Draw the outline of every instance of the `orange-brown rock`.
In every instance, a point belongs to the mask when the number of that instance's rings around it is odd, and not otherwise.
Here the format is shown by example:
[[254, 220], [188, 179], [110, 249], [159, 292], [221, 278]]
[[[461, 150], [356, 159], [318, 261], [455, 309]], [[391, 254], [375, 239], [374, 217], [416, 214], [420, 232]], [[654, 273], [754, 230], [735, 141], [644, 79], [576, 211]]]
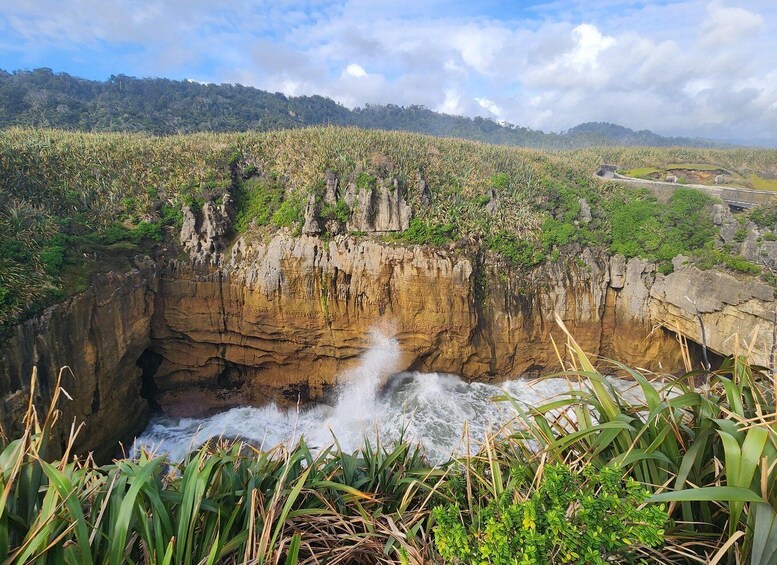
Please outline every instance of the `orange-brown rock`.
[[63, 397], [59, 405], [61, 412], [55, 437], [51, 440], [51, 453], [56, 454], [63, 450], [72, 422], [85, 425], [78, 435], [78, 451], [95, 451], [98, 457], [105, 458], [116, 451], [118, 440], [130, 440], [142, 429], [148, 416], [148, 402], [140, 396], [140, 370], [135, 364], [149, 343], [151, 314], [153, 306], [146, 276], [134, 270], [126, 274], [110, 273], [99, 277], [87, 291], [46, 310], [42, 316], [16, 326], [10, 337], [3, 342], [0, 354], [0, 421], [7, 435], [15, 438], [20, 432], [30, 393], [29, 385], [33, 367], [38, 367], [38, 385], [36, 391], [36, 404], [41, 418], [45, 415], [60, 369], [62, 369], [62, 387], [70, 398]]
[[563, 352], [563, 338], [553, 319], [558, 313], [585, 350], [632, 365], [663, 371], [682, 371], [682, 359], [673, 329], [700, 342], [699, 315], [705, 323], [710, 350], [724, 355], [735, 352], [740, 342], [729, 337], [736, 332], [742, 339], [755, 329], [754, 361], [765, 364], [772, 344], [774, 293], [768, 285], [680, 265], [672, 275], [657, 274], [651, 262], [574, 249], [559, 260], [531, 269], [503, 269], [498, 263], [453, 250], [396, 246], [377, 240], [338, 237], [329, 241], [280, 233], [267, 241], [242, 239], [207, 262], [172, 262], [161, 268], [149, 260], [138, 262], [139, 269], [126, 274], [103, 276], [85, 293], [48, 310], [44, 316], [17, 326], [0, 351], [0, 420], [10, 435], [18, 430], [33, 365], [38, 365], [43, 383], [38, 404], [45, 407], [59, 366], [72, 367], [63, 384], [74, 400], [64, 402], [62, 422], [68, 426], [74, 418], [88, 423], [80, 438], [80, 450], [99, 449], [107, 455], [117, 440], [130, 437], [146, 423], [149, 395], [164, 408], [192, 414], [197, 410], [282, 397], [320, 398], [369, 345], [370, 330], [377, 329], [398, 339], [403, 353], [402, 367], [426, 371], [446, 371], [472, 379], [493, 380], [558, 371], [557, 355], [550, 335]]
[[559, 366], [550, 333], [563, 343], [553, 315], [558, 312], [586, 350], [649, 368], [679, 370], [681, 359], [675, 338], [666, 331], [651, 332], [652, 324], [645, 316], [652, 270], [646, 262], [629, 262], [625, 282], [616, 289], [611, 288], [609, 257], [586, 250], [579, 256], [528, 271], [503, 271], [495, 264], [476, 265], [464, 254], [342, 238], [326, 242], [316, 238], [279, 235], [268, 242], [238, 241], [219, 269], [204, 275], [181, 263], [171, 264], [161, 276], [152, 329], [153, 348], [163, 360], [155, 376], [161, 401], [192, 385], [236, 386], [245, 392], [244, 401], [259, 402], [284, 390], [319, 398], [368, 346], [370, 329], [377, 328], [399, 340], [407, 369], [453, 372], [470, 379], [490, 380], [557, 370]]

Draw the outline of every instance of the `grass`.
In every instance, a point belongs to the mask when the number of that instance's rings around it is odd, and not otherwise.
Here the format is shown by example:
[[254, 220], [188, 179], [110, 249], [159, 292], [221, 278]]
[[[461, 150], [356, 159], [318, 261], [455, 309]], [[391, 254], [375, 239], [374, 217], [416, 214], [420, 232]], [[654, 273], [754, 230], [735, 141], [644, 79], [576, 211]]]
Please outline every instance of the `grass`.
[[649, 167], [641, 167], [623, 171], [623, 175], [631, 177], [640, 178], [644, 178], [649, 176], [653, 174], [661, 174], [664, 172], [660, 169]]
[[674, 164], [670, 164], [665, 167], [666, 170], [680, 170], [713, 171], [722, 169], [722, 167], [713, 164], [697, 163], [679, 163]]
[[[124, 134], [90, 134], [44, 130], [9, 129], [0, 132], [0, 326], [4, 329], [83, 287], [83, 280], [72, 286], [69, 271], [101, 270], [101, 254], [82, 243], [90, 237], [94, 245], [126, 241], [153, 247], [163, 237], [166, 250], [176, 245], [184, 205], [198, 212], [207, 201], [218, 203], [230, 189], [237, 209], [232, 235], [251, 230], [301, 232], [305, 206], [311, 193], [321, 190], [327, 170], [337, 176], [341, 187], [352, 180], [360, 189], [397, 181], [416, 221], [399, 240], [443, 246], [453, 241], [475, 258], [486, 250], [505, 263], [527, 267], [557, 256], [566, 244], [611, 247], [614, 241], [612, 206], [625, 205], [642, 197], [614, 185], [595, 181], [591, 174], [602, 162], [631, 163], [631, 174], [656, 170], [655, 163], [719, 163], [724, 169], [768, 179], [777, 154], [769, 150], [715, 150], [680, 148], [602, 148], [574, 151], [540, 151], [397, 132], [363, 131], [350, 128], [319, 127], [302, 129], [240, 134], [202, 134], [164, 137]], [[353, 211], [342, 201], [323, 211], [342, 225]], [[581, 198], [591, 207], [592, 220], [581, 222]], [[656, 229], [665, 232], [673, 227], [665, 222]], [[669, 216], [660, 212], [659, 223]]]
[[[568, 333], [563, 375], [570, 383], [568, 392], [543, 405], [526, 408], [514, 402], [518, 420], [487, 438], [478, 451], [431, 469], [418, 449], [403, 441], [391, 446], [368, 443], [351, 455], [334, 446], [315, 453], [303, 441], [291, 449], [256, 450], [242, 444], [214, 440], [194, 451], [180, 465], [147, 453], [101, 466], [72, 454], [72, 439], [60, 461], [47, 462], [46, 449], [56, 410], [40, 421], [30, 401], [24, 436], [5, 445], [0, 457], [0, 551], [10, 562], [104, 563], [413, 563], [446, 561], [452, 563], [509, 563], [520, 556], [523, 563], [743, 563], [769, 565], [777, 562], [777, 384], [763, 369], [746, 364], [746, 351], [726, 360], [717, 372], [691, 372], [678, 378], [660, 379], [603, 359], [601, 373]], [[642, 397], [625, 396], [610, 385], [605, 373], [631, 377]], [[55, 408], [61, 390], [56, 382], [52, 404]]]
[[755, 174], [751, 174], [749, 178], [751, 184], [753, 188], [758, 190], [777, 191], [777, 179], [767, 179]]

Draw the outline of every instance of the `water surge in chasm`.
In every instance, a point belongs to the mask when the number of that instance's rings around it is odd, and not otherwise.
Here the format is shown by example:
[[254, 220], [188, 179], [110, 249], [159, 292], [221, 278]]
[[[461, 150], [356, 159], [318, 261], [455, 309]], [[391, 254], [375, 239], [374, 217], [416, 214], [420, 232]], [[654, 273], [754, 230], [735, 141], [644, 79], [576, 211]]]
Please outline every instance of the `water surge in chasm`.
[[341, 375], [334, 405], [320, 404], [292, 410], [271, 403], [260, 407], [237, 407], [204, 418], [174, 418], [156, 415], [135, 443], [157, 452], [167, 452], [172, 460], [182, 460], [188, 451], [215, 437], [240, 438], [260, 448], [268, 449], [280, 443], [293, 444], [302, 436], [311, 447], [322, 448], [337, 442], [346, 451], [357, 450], [367, 439], [374, 444], [378, 434], [383, 445], [389, 445], [403, 435], [406, 440], [421, 444], [431, 463], [441, 463], [454, 455], [463, 453], [466, 445], [462, 438], [467, 423], [470, 448], [474, 452], [485, 435], [513, 419], [518, 414], [510, 402], [493, 400], [506, 394], [525, 406], [538, 405], [569, 390], [568, 380], [560, 378], [538, 380], [516, 379], [498, 384], [468, 383], [455, 375], [436, 373], [396, 372], [401, 358], [398, 342], [373, 331], [370, 347], [355, 368]]

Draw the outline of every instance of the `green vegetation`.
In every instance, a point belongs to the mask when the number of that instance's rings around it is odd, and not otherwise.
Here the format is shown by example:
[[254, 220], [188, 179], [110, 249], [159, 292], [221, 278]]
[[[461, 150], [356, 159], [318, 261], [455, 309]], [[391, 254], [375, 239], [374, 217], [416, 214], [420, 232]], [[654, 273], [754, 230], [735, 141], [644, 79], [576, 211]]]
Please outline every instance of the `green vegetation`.
[[751, 209], [748, 218], [760, 227], [776, 228], [777, 224], [777, 207], [762, 205]]
[[428, 468], [419, 451], [402, 442], [390, 448], [368, 445], [353, 455], [331, 448], [315, 454], [303, 441], [289, 451], [279, 448], [263, 453], [241, 444], [210, 443], [190, 454], [184, 462], [171, 466], [165, 458], [144, 454], [103, 466], [66, 457], [55, 463], [46, 462], [47, 443], [56, 418], [53, 411], [40, 423], [31, 408], [26, 417], [28, 434], [6, 445], [0, 456], [0, 552], [12, 563], [120, 563], [181, 564], [242, 562], [273, 563], [282, 555], [287, 565], [334, 554], [344, 562], [367, 563], [407, 560], [423, 563], [432, 551], [421, 527], [428, 516], [427, 506], [431, 487], [443, 472]]
[[486, 242], [487, 247], [513, 265], [527, 267], [533, 266], [539, 263], [544, 259], [544, 255], [541, 249], [535, 244], [529, 241], [519, 239], [516, 235], [501, 230], [488, 238]]
[[321, 212], [321, 216], [324, 221], [335, 221], [343, 225], [347, 223], [350, 217], [351, 210], [345, 201], [341, 199], [338, 199], [335, 204], [328, 204], [324, 205]]
[[[620, 171], [623, 175], [638, 178], [648, 178], [656, 175], [660, 181], [667, 175], [685, 171], [700, 173], [697, 178], [690, 180], [685, 176], [680, 176], [677, 181], [679, 184], [698, 183], [711, 185], [717, 184], [715, 172], [724, 171], [726, 179], [722, 186], [731, 185], [759, 190], [777, 191], [777, 172], [769, 161], [769, 150], [757, 150], [748, 155], [745, 150], [720, 151], [716, 150], [686, 150], [682, 149], [664, 150], [648, 147], [639, 149], [601, 150], [609, 155], [603, 157], [601, 162], [611, 162], [628, 163], [633, 166]], [[689, 162], [681, 160], [671, 161], [673, 156], [688, 158]], [[692, 157], [703, 157], [708, 163], [700, 162]], [[660, 165], [667, 162], [671, 164]]]
[[409, 228], [394, 237], [394, 240], [412, 244], [428, 244], [437, 246], [441, 246], [452, 241], [456, 235], [456, 227], [452, 224], [431, 224], [417, 218], [413, 218], [410, 223]]
[[[664, 526], [669, 518], [662, 506], [644, 504], [652, 493], [630, 477], [625, 479], [620, 469], [608, 467], [597, 470], [593, 466], [586, 467], [582, 473], [575, 473], [566, 464], [554, 463], [542, 468], [536, 477], [530, 469], [517, 465], [507, 467], [504, 476], [497, 472], [490, 476], [485, 461], [475, 460], [469, 471], [474, 479], [469, 498], [465, 482], [451, 480], [444, 486], [454, 491], [446, 494], [456, 502], [434, 508], [433, 513], [436, 524], [433, 529], [436, 547], [445, 562], [455, 564], [486, 563], [581, 563], [603, 565], [609, 562], [633, 562], [641, 549], [664, 546]], [[489, 464], [501, 465], [502, 461], [490, 460]]]
[[301, 201], [297, 198], [289, 198], [282, 203], [276, 212], [272, 215], [272, 222], [275, 226], [280, 228], [289, 227], [294, 227], [295, 234], [298, 227], [301, 230], [303, 218], [303, 206]]
[[751, 186], [755, 189], [760, 190], [777, 191], [777, 179], [767, 179], [753, 173], [749, 178]]
[[668, 205], [662, 206], [653, 196], [646, 192], [639, 193], [633, 200], [613, 201], [609, 204], [612, 226], [612, 239], [611, 250], [627, 257], [639, 256], [666, 263], [678, 255], [691, 255], [703, 249], [713, 238], [716, 233], [711, 214], [712, 199], [703, 193], [688, 189], [678, 189], [671, 196]]
[[[176, 464], [144, 453], [103, 466], [71, 457], [72, 437], [62, 460], [49, 463], [46, 454], [57, 412], [52, 409], [41, 423], [31, 403], [25, 419], [28, 432], [0, 449], [0, 552], [12, 562], [113, 563], [322, 562], [335, 556], [348, 563], [489, 563], [493, 564], [722, 562], [770, 565], [777, 560], [777, 435], [774, 382], [761, 368], [748, 366], [744, 358], [732, 358], [700, 381], [698, 371], [670, 380], [651, 378], [617, 363], [602, 361], [607, 370], [599, 372], [572, 338], [568, 336], [569, 363], [562, 375], [569, 379], [569, 391], [543, 405], [527, 408], [508, 397], [496, 400], [513, 402], [518, 420], [484, 442], [479, 452], [430, 469], [421, 452], [403, 441], [391, 446], [367, 444], [352, 455], [334, 447], [316, 453], [302, 441], [292, 448], [260, 451], [242, 444], [212, 440]], [[630, 376], [642, 397], [619, 392], [603, 374]], [[55, 382], [53, 407], [61, 390]]]
[[698, 259], [697, 266], [702, 269], [710, 269], [716, 267], [723, 267], [738, 272], [746, 274], [755, 275], [761, 274], [762, 268], [739, 255], [735, 255], [715, 248], [710, 245], [706, 245], [697, 255]]
[[12, 126], [55, 128], [99, 132], [145, 132], [157, 135], [168, 135], [198, 132], [232, 132], [259, 131], [327, 124], [384, 130], [398, 130], [461, 138], [498, 144], [558, 149], [607, 145], [712, 146], [712, 142], [701, 139], [663, 137], [648, 131], [636, 132], [620, 126], [604, 123], [582, 124], [562, 134], [546, 133], [478, 117], [474, 119], [438, 113], [421, 106], [371, 105], [350, 110], [330, 99], [319, 96], [288, 97], [284, 95], [232, 84], [219, 85], [161, 79], [139, 79], [122, 75], [112, 76], [106, 82], [90, 81], [43, 68], [30, 71], [0, 72], [0, 129]]
[[269, 225], [282, 203], [284, 195], [283, 187], [278, 184], [275, 180], [257, 177], [253, 177], [241, 182], [236, 197], [236, 211], [233, 229], [240, 234], [245, 233], [252, 222], [259, 227]]
[[674, 170], [686, 170], [709, 171], [715, 171], [720, 169], [720, 167], [716, 165], [712, 164], [698, 163], [682, 163], [678, 164], [670, 164], [665, 167], [665, 170], [669, 171]]
[[632, 177], [639, 178], [645, 178], [651, 175], [656, 174], [662, 174], [662, 170], [650, 167], [641, 167], [623, 171], [621, 174]]
[[[769, 172], [775, 153], [764, 150], [723, 150], [602, 148], [567, 152], [543, 152], [401, 133], [333, 128], [311, 128], [246, 134], [204, 134], [170, 137], [118, 134], [80, 134], [57, 131], [11, 129], [0, 132], [0, 328], [86, 286], [91, 275], [101, 270], [129, 268], [134, 254], [173, 250], [183, 218], [182, 205], [199, 215], [206, 201], [218, 205], [230, 190], [235, 209], [234, 233], [285, 228], [301, 233], [305, 203], [312, 192], [323, 198], [324, 172], [334, 170], [342, 183], [351, 178], [362, 189], [397, 182], [413, 212], [412, 228], [393, 239], [399, 242], [434, 245], [453, 243], [474, 256], [484, 248], [518, 268], [558, 259], [570, 245], [608, 247], [617, 252], [662, 261], [665, 272], [674, 253], [695, 257], [718, 237], [706, 216], [710, 201], [681, 192], [667, 207], [644, 195], [593, 179], [591, 173], [603, 162], [626, 162], [641, 166], [659, 162], [715, 162], [729, 170]], [[325, 218], [345, 225], [350, 210], [343, 200], [322, 208]], [[725, 259], [725, 248], [713, 257], [716, 264], [742, 271], [739, 259]], [[769, 211], [754, 211], [754, 221], [767, 221]]]
[[373, 176], [366, 172], [363, 171], [358, 174], [356, 181], [356, 184], [359, 190], [363, 191], [373, 189], [376, 187], [377, 179]]

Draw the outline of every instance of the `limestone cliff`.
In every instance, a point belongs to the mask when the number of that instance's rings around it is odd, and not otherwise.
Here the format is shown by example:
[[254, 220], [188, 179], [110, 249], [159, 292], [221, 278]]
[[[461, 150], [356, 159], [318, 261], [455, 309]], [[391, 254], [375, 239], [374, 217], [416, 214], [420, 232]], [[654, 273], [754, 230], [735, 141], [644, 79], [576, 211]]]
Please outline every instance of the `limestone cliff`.
[[149, 344], [151, 315], [153, 310], [152, 294], [148, 292], [148, 275], [134, 270], [125, 274], [110, 273], [99, 277], [87, 291], [47, 310], [42, 316], [16, 326], [10, 337], [4, 341], [0, 355], [0, 422], [6, 434], [14, 438], [19, 432], [29, 398], [29, 384], [33, 366], [38, 367], [38, 386], [35, 397], [40, 416], [44, 416], [59, 372], [63, 368], [62, 387], [71, 399], [63, 398], [60, 404], [61, 415], [56, 437], [52, 438], [52, 451], [56, 453], [64, 448], [66, 437], [72, 423], [85, 423], [79, 435], [78, 451], [95, 451], [99, 458], [115, 453], [117, 440], [128, 441], [144, 427], [148, 412], [148, 402], [141, 397], [141, 372], [136, 363]]
[[[475, 260], [460, 252], [392, 246], [375, 241], [338, 237], [329, 241], [304, 236], [296, 238], [280, 234], [268, 241], [240, 239], [222, 260], [220, 268], [204, 274], [183, 263], [171, 263], [161, 275], [152, 328], [152, 350], [162, 358], [155, 379], [163, 405], [193, 384], [228, 390], [223, 402], [256, 402], [285, 393], [311, 398], [322, 397], [335, 379], [367, 347], [369, 330], [376, 327], [398, 338], [405, 356], [404, 366], [411, 369], [452, 372], [470, 379], [488, 380], [557, 370], [557, 357], [548, 335], [560, 338], [553, 316], [558, 312], [586, 350], [633, 365], [663, 371], [682, 371], [682, 361], [674, 330], [700, 342], [698, 319], [691, 303], [670, 306], [665, 290], [678, 285], [672, 281], [696, 281], [700, 292], [721, 299], [701, 314], [717, 337], [707, 339], [712, 351], [730, 355], [737, 342], [728, 336], [755, 325], [771, 328], [769, 313], [775, 304], [767, 286], [755, 283], [750, 297], [736, 302], [725, 291], [702, 281], [711, 274], [678, 265], [678, 271], [668, 277], [657, 273], [653, 264], [638, 259], [628, 260], [586, 250], [532, 270], [506, 270], [490, 260]], [[772, 337], [764, 330], [759, 334], [753, 360], [765, 364]]]
[[18, 326], [0, 353], [0, 415], [4, 427], [14, 433], [27, 395], [26, 386], [33, 365], [38, 364], [44, 383], [38, 404], [45, 405], [58, 367], [69, 365], [74, 376], [67, 376], [63, 385], [74, 400], [63, 403], [63, 421], [68, 427], [73, 418], [87, 421], [79, 448], [107, 450], [118, 439], [129, 437], [145, 424], [148, 406], [143, 396], [151, 396], [165, 409], [205, 408], [282, 398], [321, 398], [336, 381], [336, 377], [367, 348], [370, 329], [377, 328], [397, 338], [404, 354], [404, 368], [457, 373], [469, 379], [492, 380], [557, 371], [558, 365], [550, 334], [561, 344], [553, 313], [558, 313], [586, 350], [633, 365], [670, 372], [683, 369], [674, 330], [700, 342], [699, 319], [704, 320], [710, 349], [723, 355], [735, 352], [744, 338], [754, 331], [753, 361], [766, 365], [772, 345], [772, 324], [776, 303], [770, 286], [678, 264], [673, 275], [658, 275], [653, 264], [586, 250], [571, 250], [557, 262], [526, 270], [509, 270], [485, 256], [472, 257], [460, 251], [396, 246], [372, 239], [295, 237], [281, 231], [269, 240], [242, 238], [212, 261], [172, 262], [160, 267], [146, 260], [132, 273], [102, 276], [87, 292], [48, 310], [44, 316]]

